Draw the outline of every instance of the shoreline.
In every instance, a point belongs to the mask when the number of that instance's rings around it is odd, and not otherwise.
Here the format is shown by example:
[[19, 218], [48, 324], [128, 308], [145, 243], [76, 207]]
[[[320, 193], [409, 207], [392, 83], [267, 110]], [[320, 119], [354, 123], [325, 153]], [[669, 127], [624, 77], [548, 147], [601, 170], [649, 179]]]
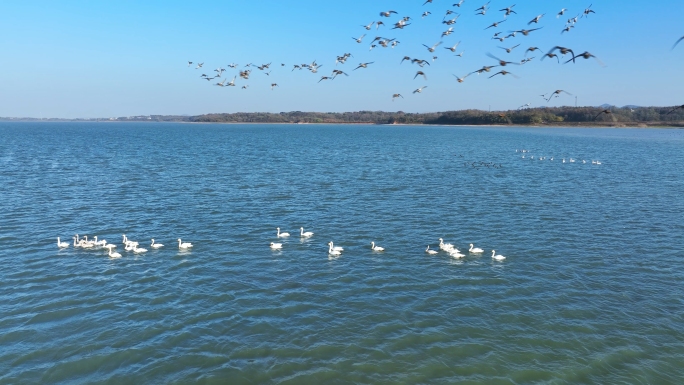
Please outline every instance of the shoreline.
[[108, 124], [115, 123], [161, 123], [184, 124], [204, 124], [211, 125], [215, 124], [232, 125], [343, 125], [356, 126], [365, 125], [388, 126], [424, 126], [447, 127], [464, 127], [525, 128], [659, 128], [684, 129], [684, 122], [673, 122], [673, 124], [665, 124], [661, 122], [583, 122], [560, 124], [557, 122], [550, 124], [443, 124], [417, 123], [387, 123], [365, 122], [204, 122], [192, 121], [136, 120], [92, 120], [70, 119], [46, 119], [40, 120], [39, 119], [1, 119], [0, 123], [6, 122], [9, 123], [104, 123]]

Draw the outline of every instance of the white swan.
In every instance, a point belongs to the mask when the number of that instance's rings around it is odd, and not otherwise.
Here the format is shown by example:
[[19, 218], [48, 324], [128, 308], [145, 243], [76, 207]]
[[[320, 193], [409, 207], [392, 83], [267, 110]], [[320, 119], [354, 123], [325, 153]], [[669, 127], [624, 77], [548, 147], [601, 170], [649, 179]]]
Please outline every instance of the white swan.
[[483, 253], [483, 249], [479, 248], [474, 248], [474, 246], [471, 242], [469, 252], [472, 253]]
[[373, 242], [371, 242], [371, 249], [374, 251], [381, 252], [385, 250], [384, 248], [379, 246], [375, 246], [375, 243]]
[[182, 242], [180, 238], [178, 240], [179, 245], [179, 249], [186, 249], [191, 248], [193, 247], [192, 243], [187, 243], [189, 242], [183, 243]]
[[95, 246], [95, 242], [87, 240], [87, 236], [84, 236], [84, 239], [79, 242], [83, 248], [92, 248]]
[[428, 245], [426, 249], [426, 252], [431, 255], [437, 254], [439, 253], [435, 250], [431, 250], [429, 247], [431, 246]]
[[440, 249], [444, 251], [449, 252], [453, 251], [460, 252], [459, 250], [455, 248], [452, 244], [448, 243], [444, 243], [442, 238], [439, 238], [440, 243], [439, 245]]
[[60, 237], [57, 237], [57, 244], [59, 248], [68, 248], [69, 246], [70, 245], [66, 242], [62, 242], [60, 241]]
[[277, 243], [271, 242], [270, 244], [270, 248], [275, 250], [279, 250], [282, 249], [282, 243]]
[[461, 258], [465, 257], [465, 255], [460, 253], [461, 252], [455, 251], [450, 251], [449, 254], [451, 257], [456, 258]]
[[140, 244], [137, 242], [131, 241], [127, 238], [125, 234], [123, 234], [123, 241], [124, 245], [128, 246], [130, 245], [134, 247], [136, 247]]
[[340, 246], [336, 247], [334, 246], [333, 241], [330, 241], [328, 244], [328, 245], [333, 248], [331, 249], [342, 252], [344, 250], [343, 247], [338, 247]]
[[137, 247], [131, 244], [128, 244], [123, 248], [127, 251], [132, 251]]
[[98, 237], [96, 236], [94, 236], [94, 243], [96, 246], [100, 246], [104, 247], [107, 243], [107, 241], [103, 239], [103, 240], [98, 241]]
[[304, 232], [304, 230], [302, 226], [300, 229], [300, 233], [301, 237], [305, 237], [307, 238], [312, 236], [315, 234], [312, 232]]
[[328, 251], [329, 255], [338, 256], [342, 255], [340, 254], [342, 253], [338, 250], [334, 250], [332, 245], [333, 244], [329, 243], [329, 249]]
[[164, 246], [163, 244], [155, 243], [155, 240], [153, 239], [151, 239], [151, 247], [156, 249], [160, 248]]
[[290, 235], [290, 234], [286, 232], [282, 232], [281, 234], [280, 229], [278, 226], [277, 231], [277, 237], [289, 237]]
[[143, 248], [139, 248], [136, 246], [134, 246], [133, 251], [135, 253], [143, 253], [148, 251], [147, 249]]
[[502, 255], [495, 255], [495, 250], [492, 250], [492, 258], [498, 261], [501, 261], [506, 259], [506, 257]]
[[110, 258], [121, 258], [121, 254], [117, 252], [112, 252], [112, 247], [114, 247], [113, 245], [109, 245], [109, 252], [108, 254]]

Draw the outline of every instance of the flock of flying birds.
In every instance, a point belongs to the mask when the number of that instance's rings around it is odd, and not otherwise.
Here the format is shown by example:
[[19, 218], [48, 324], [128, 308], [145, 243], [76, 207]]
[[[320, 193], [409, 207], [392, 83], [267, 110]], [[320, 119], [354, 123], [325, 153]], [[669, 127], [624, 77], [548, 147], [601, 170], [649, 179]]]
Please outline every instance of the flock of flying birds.
[[[420, 68], [414, 74], [413, 79], [420, 77], [427, 81], [426, 66], [430, 66], [438, 59], [437, 52], [446, 52], [439, 49], [445, 39], [454, 33], [454, 28], [462, 14], [470, 14], [474, 17], [486, 17], [494, 13], [496, 22], [483, 22], [483, 31], [493, 31], [492, 39], [501, 44], [508, 40], [517, 39], [515, 44], [497, 46], [505, 56], [524, 50], [523, 57], [519, 59], [503, 59], [489, 52], [485, 54], [494, 61], [462, 76], [453, 75], [458, 83], [463, 83], [469, 76], [487, 73], [490, 79], [500, 75], [518, 78], [510, 69], [515, 66], [521, 66], [533, 61], [536, 57], [530, 55], [540, 52], [539, 60], [556, 60], [558, 64], [576, 64], [579, 59], [594, 59], [600, 66], [605, 66], [595, 55], [587, 51], [580, 52], [561, 45], [555, 45], [547, 51], [532, 45], [524, 45], [524, 38], [533, 34], [538, 34], [542, 30], [551, 31], [548, 27], [540, 23], [549, 18], [544, 12], [531, 18], [520, 19], [514, 4], [497, 10], [490, 7], [491, 0], [482, 5], [468, 10], [465, 0], [461, 0], [445, 11], [440, 22], [446, 28], [441, 34], [439, 41], [431, 45], [422, 44], [429, 55], [426, 59], [404, 56], [398, 64], [409, 63]], [[258, 65], [253, 63], [248, 63], [242, 66], [232, 62], [227, 68], [219, 67], [208, 73], [202, 73], [200, 78], [208, 82], [217, 79], [214, 85], [220, 87], [235, 87], [239, 76], [242, 89], [246, 89], [254, 68], [258, 70], [264, 75], [271, 77], [272, 72], [271, 63]], [[379, 11], [380, 20], [359, 26], [367, 32], [351, 37], [357, 45], [368, 44], [367, 33], [372, 30], [379, 31], [382, 27], [386, 32], [408, 29], [416, 22], [412, 16], [400, 16], [395, 10]], [[328, 73], [321, 75], [317, 82], [332, 81], [341, 75], [350, 76], [350, 74], [340, 69], [339, 65], [344, 65], [349, 59], [355, 57], [350, 53], [345, 53], [335, 58], [335, 69]], [[595, 13], [591, 4], [574, 16], [568, 18], [559, 35], [563, 35], [574, 30], [581, 20], [590, 18]], [[400, 43], [397, 37], [375, 36], [368, 45], [369, 51], [378, 48], [396, 48]], [[293, 64], [290, 72], [307, 70], [313, 74], [318, 74], [323, 65], [314, 60], [310, 63]], [[457, 53], [461, 40], [441, 47], [457, 57], [463, 57], [464, 50]], [[562, 94], [573, 95], [569, 92], [559, 89], [550, 93], [541, 95], [547, 103], [553, 98], [560, 98]], [[524, 27], [507, 31], [499, 30], [503, 23], [524, 25]], [[349, 72], [367, 69], [376, 62], [361, 62]], [[562, 8], [555, 15], [556, 19], [566, 18], [570, 9]], [[197, 63], [188, 60], [188, 66], [200, 70], [205, 68], [203, 62]], [[229, 82], [229, 76], [221, 79], [228, 69], [238, 70]], [[425, 85], [414, 89], [411, 94], [420, 94], [429, 86]], [[420, 15], [421, 19], [434, 17], [431, 11], [427, 10]], [[405, 97], [400, 93], [392, 93], [392, 100]], [[280, 86], [277, 82], [270, 82], [271, 91]], [[422, 5], [429, 7], [435, 0], [425, 0]], [[394, 17], [399, 17], [395, 22], [383, 21]], [[674, 45], [673, 50], [684, 38], [682, 36]], [[284, 63], [280, 63], [280, 68], [288, 66]], [[520, 108], [530, 107], [529, 103]]]

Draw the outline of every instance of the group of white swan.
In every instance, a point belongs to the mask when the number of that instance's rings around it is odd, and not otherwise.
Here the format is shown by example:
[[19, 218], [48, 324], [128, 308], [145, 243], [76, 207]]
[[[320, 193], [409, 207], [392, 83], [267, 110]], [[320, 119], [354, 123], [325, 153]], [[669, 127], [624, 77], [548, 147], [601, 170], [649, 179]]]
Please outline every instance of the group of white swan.
[[[450, 243], [444, 243], [443, 239], [439, 238], [439, 246], [440, 250], [444, 251], [454, 258], [462, 258], [466, 256]], [[327, 243], [328, 247], [328, 254], [331, 256], [340, 256], [344, 250], [344, 247], [334, 246], [333, 240]], [[468, 252], [472, 254], [481, 254], [485, 251], [480, 248], [476, 248], [471, 242]], [[371, 244], [371, 250], [375, 252], [381, 252], [385, 251], [385, 247], [377, 246], [374, 241]], [[269, 247], [274, 250], [282, 250], [283, 244], [279, 243], [271, 242]], [[304, 228], [300, 228], [300, 234], [302, 238], [308, 238], [314, 235], [312, 232], [304, 232]], [[496, 255], [495, 250], [492, 250], [492, 258], [498, 261], [502, 261], [506, 259], [506, 257], [501, 255]], [[276, 237], [281, 238], [290, 236], [290, 233], [281, 233], [280, 228], [276, 228], [277, 232]], [[434, 255], [440, 253], [436, 250], [430, 249], [429, 244], [425, 251], [430, 255]]]
[[[535, 156], [531, 155], [526, 157], [526, 155], [522, 155], [520, 159], [526, 159], [535, 160]], [[600, 161], [596, 160], [591, 160], [591, 164], [595, 165], [599, 165], [603, 164]], [[546, 160], [547, 160], [546, 156], [538, 156], [536, 159], [541, 161]], [[576, 159], [572, 158], [568, 158], [567, 162], [572, 163], [576, 163], [577, 161]], [[529, 150], [517, 150], [516, 148], [516, 152], [520, 152], [525, 153], [529, 152]], [[566, 163], [566, 158], [562, 158], [562, 163]], [[581, 163], [585, 164], [588, 162], [587, 161], [583, 159]], [[554, 157], [550, 157], [548, 160], [553, 161], [554, 161]]]
[[[444, 251], [452, 257], [457, 259], [465, 257], [465, 254], [463, 254], [456, 248], [452, 244], [448, 243], [444, 243], [443, 239], [439, 237], [439, 246], [440, 250]], [[468, 252], [472, 254], [481, 254], [485, 251], [483, 249], [474, 247], [474, 244], [471, 243]], [[498, 261], [506, 260], [506, 257], [501, 255], [495, 255], [495, 250], [492, 250], [492, 258]], [[431, 250], [429, 244], [424, 252], [428, 253], [430, 255], [435, 255], [439, 253], [437, 250], [432, 249]]]
[[[81, 239], [77, 233], [73, 238], [73, 244], [74, 248], [82, 248], [87, 249], [104, 248], [109, 250], [108, 255], [112, 258], [121, 258], [121, 253], [111, 251], [113, 248], [118, 247], [114, 244], [107, 244], [107, 240], [98, 240], [96, 235], [93, 240], [88, 240], [87, 236], [85, 236]], [[145, 248], [139, 247], [139, 242], [129, 240], [125, 234], [122, 235], [123, 240], [124, 250], [136, 253], [144, 253], [149, 250]], [[193, 247], [192, 243], [182, 242], [180, 238], [178, 240], [180, 250], [186, 250]], [[60, 237], [57, 237], [57, 246], [61, 249], [68, 248], [69, 244], [66, 242], [61, 242]], [[158, 249], [165, 246], [163, 244], [155, 243], [155, 239], [151, 239], [151, 248]]]

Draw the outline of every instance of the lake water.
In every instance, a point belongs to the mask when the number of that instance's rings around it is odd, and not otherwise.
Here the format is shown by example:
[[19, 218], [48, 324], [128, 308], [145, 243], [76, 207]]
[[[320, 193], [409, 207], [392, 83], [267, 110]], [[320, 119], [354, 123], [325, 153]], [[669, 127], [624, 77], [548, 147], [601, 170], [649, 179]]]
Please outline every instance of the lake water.
[[[684, 374], [684, 129], [554, 129], [382, 126], [140, 124], [112, 123], [0, 123], [0, 383], [251, 383], [282, 384], [413, 383], [556, 384], [679, 383]], [[70, 243], [75, 233], [114, 242], [123, 258], [111, 259], [103, 249], [57, 248], [56, 236]], [[436, 249], [441, 237], [467, 255], [457, 260], [445, 253], [427, 255], [426, 246]], [[141, 255], [123, 251], [122, 233], [151, 250]], [[279, 252], [270, 250], [277, 227], [292, 234]], [[328, 241], [345, 248], [340, 257], [328, 257]], [[467, 253], [469, 242], [486, 250], [482, 257]], [[195, 244], [191, 251], [178, 251], [177, 238]], [[155, 251], [148, 247], [151, 237], [166, 247]], [[492, 261], [491, 249], [508, 257], [502, 262]], [[300, 226], [316, 234], [302, 241]], [[370, 251], [372, 241], [386, 249], [381, 253]]]

